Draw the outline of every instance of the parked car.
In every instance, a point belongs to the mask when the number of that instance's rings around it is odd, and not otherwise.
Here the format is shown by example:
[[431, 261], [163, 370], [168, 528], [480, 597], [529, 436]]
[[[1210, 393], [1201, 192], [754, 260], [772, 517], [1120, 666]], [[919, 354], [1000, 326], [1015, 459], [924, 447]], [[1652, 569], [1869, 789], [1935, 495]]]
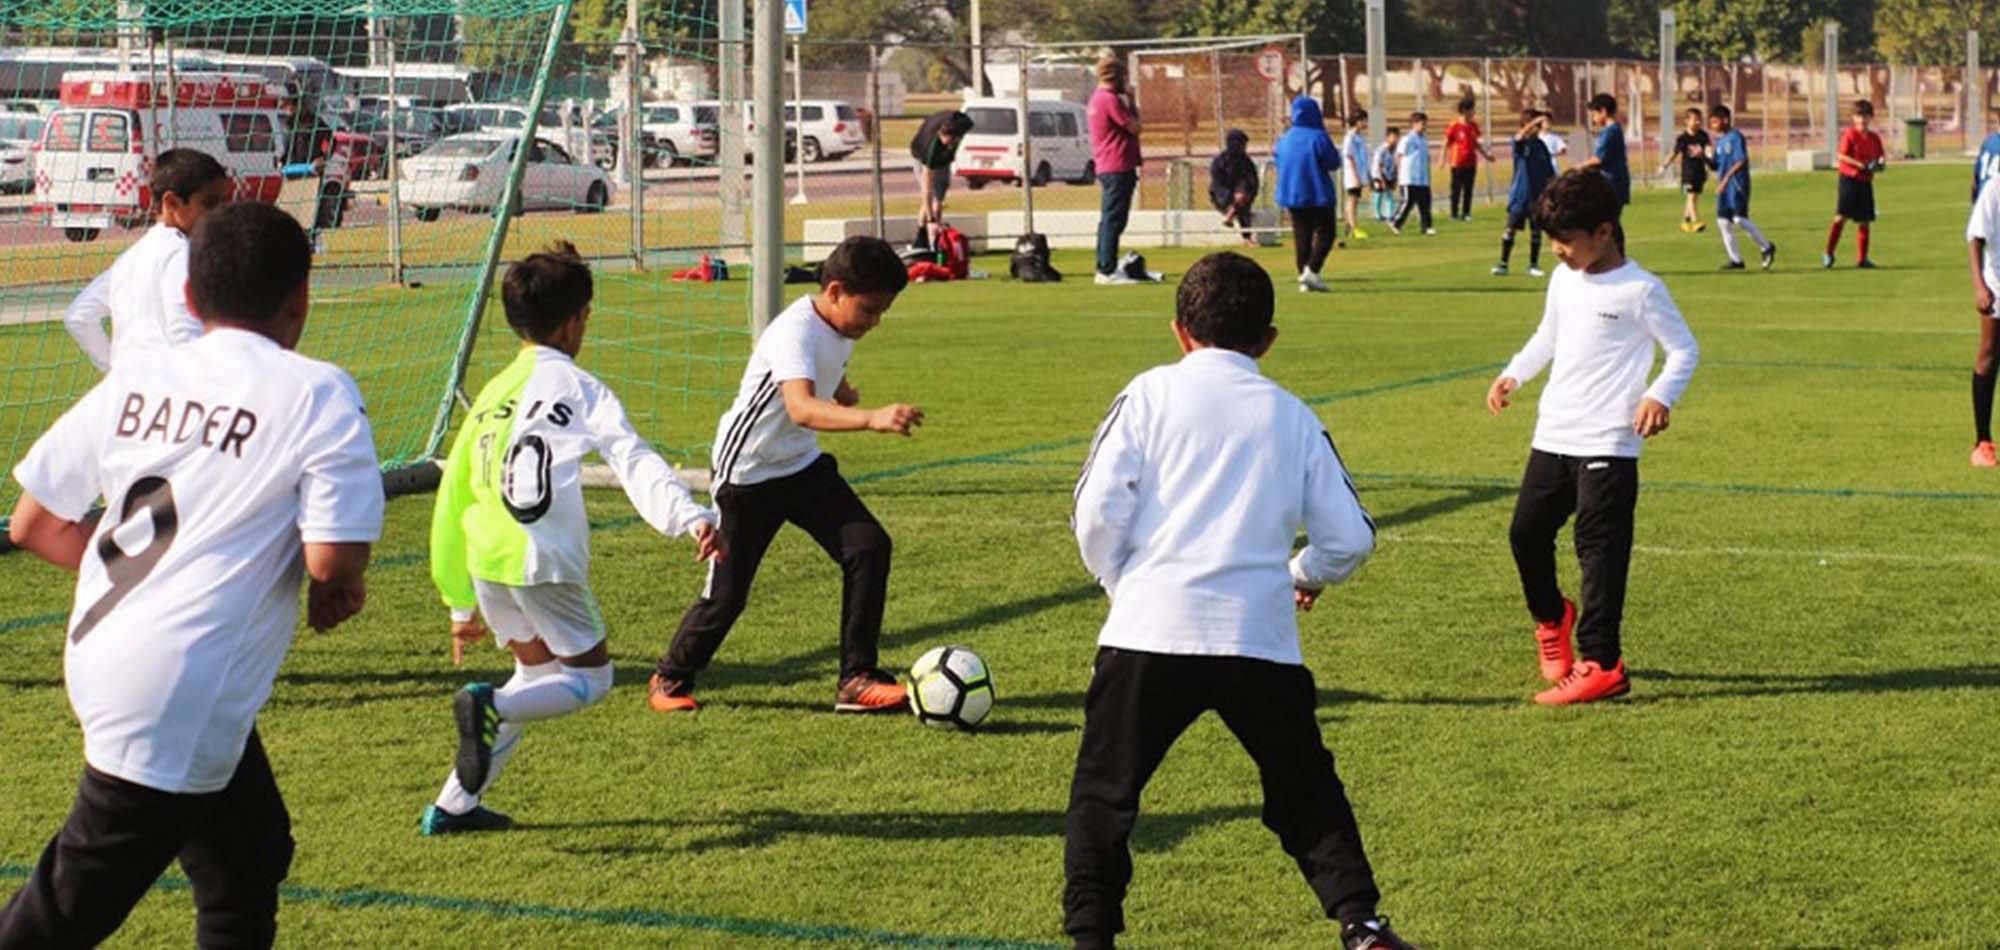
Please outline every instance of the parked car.
[[[575, 103], [545, 103], [537, 123], [537, 135], [562, 143], [570, 154], [587, 155], [593, 164], [608, 170], [616, 165], [617, 138], [614, 124], [608, 133], [587, 124], [584, 107]], [[457, 119], [459, 133], [485, 130], [519, 132], [526, 128], [528, 115], [527, 106], [511, 103], [479, 103], [449, 106], [446, 110]]]
[[[404, 160], [429, 148], [434, 143], [458, 130], [453, 119], [442, 109], [421, 106], [399, 107], [394, 113], [396, 158]], [[390, 114], [387, 110], [371, 111], [364, 109], [355, 123], [354, 132], [371, 137], [374, 144], [373, 151], [387, 157], [389, 149]]]
[[[417, 219], [434, 222], [445, 208], [486, 213], [500, 203], [503, 186], [522, 136], [489, 130], [447, 137], [400, 164], [402, 202], [414, 208]], [[521, 210], [562, 209], [585, 213], [600, 213], [611, 201], [612, 183], [604, 169], [578, 161], [554, 141], [538, 137], [533, 141], [520, 191]]]
[[[785, 116], [788, 130], [794, 130], [800, 152], [806, 162], [838, 159], [858, 151], [868, 142], [859, 114], [848, 103], [831, 100], [805, 100], [785, 105]], [[746, 102], [747, 128], [755, 130], [755, 111], [753, 105]]]
[[[788, 125], [785, 130], [784, 143], [784, 162], [789, 163], [796, 160], [797, 152], [797, 129]], [[753, 160], [755, 123], [746, 118], [743, 123], [745, 152], [744, 157], [746, 162]], [[721, 110], [719, 100], [706, 100], [696, 104], [698, 108], [712, 109], [719, 114]], [[744, 115], [748, 116], [752, 110], [748, 102], [740, 104]]]
[[[1007, 99], [971, 99], [962, 107], [975, 124], [959, 148], [955, 171], [974, 190], [994, 181], [1019, 183], [1024, 176], [1024, 152], [1018, 101]], [[1038, 187], [1058, 178], [1078, 184], [1090, 183], [1095, 177], [1085, 107], [1066, 100], [1030, 100], [1029, 131], [1032, 136], [1034, 169], [1026, 176]]]
[[33, 148], [40, 139], [45, 122], [39, 115], [23, 113], [0, 113], [0, 193], [23, 193], [33, 190], [34, 184]]
[[[718, 153], [719, 131], [716, 106], [677, 102], [654, 102], [641, 104], [639, 136], [648, 167], [669, 167], [698, 160], [714, 160]], [[615, 107], [596, 119], [594, 133], [616, 137], [622, 109]]]

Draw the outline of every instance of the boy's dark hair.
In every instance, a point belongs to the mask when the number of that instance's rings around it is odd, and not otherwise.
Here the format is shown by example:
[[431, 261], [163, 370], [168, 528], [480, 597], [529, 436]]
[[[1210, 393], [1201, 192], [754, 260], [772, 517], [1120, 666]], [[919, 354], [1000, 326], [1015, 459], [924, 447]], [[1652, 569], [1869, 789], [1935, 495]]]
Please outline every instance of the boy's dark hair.
[[1709, 111], [1712, 117], [1720, 118], [1726, 121], [1731, 121], [1733, 113], [1731, 109], [1726, 105], [1718, 103], [1712, 106]]
[[1606, 93], [1598, 93], [1588, 101], [1587, 108], [1592, 111], [1601, 111], [1614, 116], [1617, 112], [1616, 98]]
[[1385, 130], [1385, 135], [1400, 135], [1401, 129], [1395, 126], [1390, 126]]
[[1874, 108], [1871, 101], [1866, 99], [1860, 99], [1855, 102], [1853, 108], [1854, 112], [1865, 117], [1874, 117]]
[[1462, 114], [1469, 114], [1474, 110], [1476, 103], [1474, 99], [1467, 97], [1458, 101], [1456, 105], [1456, 110]]
[[1548, 185], [1534, 207], [1534, 216], [1542, 231], [1553, 236], [1582, 231], [1589, 232], [1606, 223], [1617, 225], [1623, 203], [1607, 177], [1595, 169], [1586, 168], [1567, 171]]
[[1694, 116], [1699, 118], [1704, 116], [1703, 108], [1698, 107], [1691, 107], [1685, 110], [1686, 115]]
[[205, 152], [190, 148], [173, 148], [161, 153], [155, 158], [148, 183], [153, 202], [158, 205], [167, 194], [173, 194], [185, 201], [192, 200], [196, 193], [214, 181], [229, 178], [229, 172], [217, 159]]
[[1368, 119], [1369, 115], [1366, 109], [1355, 109], [1349, 116], [1348, 121], [1352, 124], [1358, 124]]
[[546, 249], [529, 256], [511, 266], [503, 279], [502, 298], [508, 324], [520, 337], [536, 342], [546, 342], [571, 318], [582, 312], [590, 303], [594, 294], [594, 283], [590, 269], [573, 245], [560, 240]]
[[1421, 111], [1416, 111], [1411, 113], [1409, 118], [1412, 124], [1420, 122], [1425, 122], [1428, 118], [1427, 114]]
[[1202, 257], [1183, 277], [1176, 294], [1176, 323], [1198, 342], [1240, 352], [1250, 352], [1263, 342], [1271, 326], [1274, 309], [1274, 289], [1268, 274], [1254, 260], [1233, 252], [1221, 252]]
[[188, 282], [194, 310], [204, 319], [258, 329], [271, 323], [310, 273], [312, 254], [309, 239], [294, 217], [268, 203], [248, 202], [227, 205], [203, 217], [192, 235], [188, 255]]
[[1526, 107], [1521, 110], [1520, 117], [1524, 123], [1533, 121], [1543, 115], [1540, 111], [1532, 107]]
[[848, 293], [865, 294], [881, 292], [899, 293], [908, 285], [908, 272], [905, 264], [888, 242], [871, 236], [852, 236], [842, 241], [820, 265], [819, 278], [822, 288], [837, 280]]

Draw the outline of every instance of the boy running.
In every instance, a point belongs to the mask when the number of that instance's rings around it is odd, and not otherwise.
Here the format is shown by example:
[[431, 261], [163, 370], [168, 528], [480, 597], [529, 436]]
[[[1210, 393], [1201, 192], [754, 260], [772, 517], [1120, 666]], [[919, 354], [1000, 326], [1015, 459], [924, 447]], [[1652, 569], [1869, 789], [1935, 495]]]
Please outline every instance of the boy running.
[[[67, 330], [99, 371], [106, 371], [116, 358], [133, 348], [189, 343], [203, 335], [202, 322], [189, 311], [186, 299], [189, 237], [202, 217], [232, 201], [235, 185], [226, 169], [213, 157], [195, 149], [179, 148], [164, 151], [155, 159], [148, 183], [159, 220], [80, 293], [67, 308], [63, 317]], [[107, 337], [103, 323], [109, 316], [113, 333]]]
[[[292, 352], [308, 321], [308, 237], [291, 216], [268, 204], [243, 204], [209, 215], [190, 240], [187, 290], [206, 334], [171, 351], [122, 349], [106, 377], [39, 440], [14, 472], [24, 491], [8, 528], [14, 544], [79, 575], [65, 644], [64, 681], [84, 736], [85, 769], [70, 816], [0, 916], [0, 948], [95, 947], [109, 937], [176, 858], [191, 886], [196, 911], [195, 946], [269, 948], [276, 938], [279, 889], [294, 856], [290, 820], [254, 724], [295, 633], [302, 579], [307, 585], [307, 624], [328, 631], [359, 612], [365, 603], [364, 572], [384, 519], [382, 482], [362, 396], [345, 371]], [[110, 503], [102, 522], [90, 523], [89, 512], [101, 496]]]
[[1544, 277], [1539, 265], [1543, 236], [1541, 228], [1533, 214], [1534, 207], [1552, 177], [1546, 146], [1540, 136], [1547, 126], [1548, 116], [1532, 108], [1522, 111], [1522, 127], [1513, 141], [1513, 172], [1507, 209], [1508, 217], [1501, 244], [1500, 261], [1491, 272], [1495, 276], [1506, 276], [1516, 235], [1525, 227], [1531, 234], [1529, 276]]
[[1398, 161], [1397, 179], [1402, 188], [1402, 203], [1389, 225], [1391, 231], [1400, 234], [1413, 209], [1419, 210], [1423, 233], [1430, 236], [1437, 233], [1433, 227], [1431, 203], [1431, 175], [1428, 143], [1425, 133], [1428, 117], [1422, 112], [1413, 112], [1410, 117], [1411, 127], [1409, 133], [1401, 139], [1396, 152]]
[[1874, 113], [1871, 101], [1863, 99], [1854, 103], [1851, 116], [1852, 124], [1841, 136], [1837, 150], [1838, 188], [1836, 213], [1832, 220], [1822, 261], [1823, 268], [1831, 269], [1846, 220], [1854, 220], [1857, 226], [1857, 268], [1870, 269], [1876, 267], [1869, 255], [1871, 225], [1876, 215], [1872, 185], [1873, 175], [1885, 166], [1885, 150], [1880, 136], [1868, 127]]
[[1697, 201], [1707, 179], [1707, 164], [1706, 157], [1710, 144], [1709, 136], [1703, 128], [1704, 113], [1700, 108], [1690, 108], [1685, 112], [1686, 122], [1683, 131], [1677, 136], [1672, 151], [1662, 165], [1661, 171], [1677, 160], [1680, 166], [1680, 186], [1684, 199], [1684, 213], [1680, 229], [1685, 233], [1696, 233], [1705, 229], [1705, 224], [1699, 219]]
[[1773, 267], [1777, 247], [1767, 239], [1749, 218], [1751, 190], [1750, 169], [1747, 158], [1747, 145], [1740, 131], [1733, 129], [1731, 111], [1727, 105], [1717, 104], [1710, 109], [1709, 126], [1714, 137], [1708, 160], [1710, 167], [1719, 173], [1716, 197], [1716, 217], [1722, 242], [1728, 258], [1720, 270], [1741, 270], [1746, 267], [1739, 250], [1736, 232], [1739, 228], [1747, 232], [1760, 248], [1761, 268], [1767, 271]]
[[479, 804], [517, 748], [525, 723], [565, 715], [600, 701], [614, 685], [604, 625], [589, 586], [589, 525], [582, 491], [581, 462], [594, 451], [607, 462], [644, 520], [663, 535], [695, 538], [698, 560], [713, 560], [721, 554], [713, 513], [697, 505], [667, 463], [638, 435], [613, 392], [574, 362], [586, 336], [593, 290], [592, 274], [573, 248], [565, 242], [511, 266], [501, 288], [508, 324], [523, 343], [514, 361], [480, 391], [447, 459], [433, 514], [431, 541], [432, 578], [451, 614], [454, 665], [461, 663], [464, 649], [490, 636], [513, 655], [516, 671], [503, 686], [472, 682], [453, 697], [460, 742], [454, 770], [419, 820], [423, 835], [506, 829], [512, 820]]
[[1970, 463], [1975, 467], [1990, 468], [1999, 465], [1991, 430], [1996, 378], [1996, 310], [1996, 294], [2000, 294], [2000, 174], [1987, 178], [1973, 207], [1966, 231], [1976, 313], [1980, 316], [1980, 337], [1972, 382], [1972, 398], [1976, 437]]
[[[1624, 257], [1615, 235], [1622, 204], [1608, 179], [1586, 171], [1573, 171], [1550, 184], [1535, 212], [1563, 265], [1551, 279], [1543, 316], [1535, 333], [1488, 390], [1487, 407], [1495, 417], [1510, 404], [1508, 397], [1552, 362], [1551, 376], [1540, 400], [1537, 425], [1510, 530], [1510, 542], [1535, 630], [1542, 676], [1556, 684], [1534, 696], [1537, 703], [1556, 706], [1618, 697], [1630, 691], [1619, 641], [1639, 484], [1638, 459], [1643, 441], [1669, 427], [1671, 409], [1686, 389], [1698, 361], [1697, 344], [1661, 280]], [[1575, 547], [1582, 575], [1582, 610], [1564, 596], [1558, 584], [1554, 545], [1559, 529], [1575, 514]], [[1649, 387], [1647, 380], [1657, 343], [1665, 352], [1664, 365]], [[1583, 660], [1573, 658], [1572, 630]]]
[[1374, 176], [1372, 182], [1375, 218], [1380, 222], [1386, 223], [1391, 220], [1395, 212], [1400, 131], [1397, 127], [1388, 127], [1382, 147], [1375, 152], [1373, 164]]
[[[1311, 610], [1325, 587], [1350, 577], [1373, 551], [1374, 528], [1323, 425], [1310, 408], [1259, 373], [1257, 362], [1275, 341], [1273, 283], [1256, 263], [1235, 253], [1208, 255], [1191, 268], [1178, 289], [1174, 332], [1185, 358], [1137, 376], [1113, 402], [1077, 484], [1073, 525], [1085, 565], [1111, 597], [1099, 643], [1067, 815], [1065, 929], [1079, 950], [1111, 950], [1124, 924], [1122, 905], [1132, 872], [1128, 844], [1146, 783], [1180, 734], [1207, 710], [1215, 710], [1254, 759], [1263, 775], [1264, 819], [1307, 879], [1328, 918], [1338, 921], [1345, 950], [1414, 950], [1375, 913], [1379, 895], [1355, 819], [1316, 721], [1314, 680], [1302, 661], [1295, 611]], [[1293, 537], [1303, 525], [1309, 544], [1294, 558]]]
[[1494, 160], [1490, 150], [1481, 141], [1482, 129], [1473, 118], [1475, 103], [1472, 98], [1463, 98], [1457, 104], [1457, 117], [1448, 128], [1445, 139], [1446, 157], [1451, 170], [1450, 191], [1451, 218], [1455, 221], [1470, 221], [1478, 161], [1482, 155], [1487, 162]]
[[768, 325], [755, 347], [733, 406], [719, 420], [713, 451], [713, 496], [721, 515], [720, 530], [730, 557], [712, 563], [702, 595], [686, 612], [667, 652], [659, 660], [648, 691], [651, 707], [662, 714], [695, 710], [694, 678], [706, 668], [746, 606], [750, 588], [769, 543], [787, 522], [803, 528], [842, 569], [844, 576], [840, 638], [840, 668], [833, 709], [842, 713], [902, 710], [906, 688], [879, 667], [877, 651], [885, 605], [891, 554], [890, 537], [840, 474], [834, 456], [821, 452], [815, 433], [865, 430], [907, 436], [924, 421], [921, 408], [903, 403], [863, 410], [845, 372], [856, 342], [877, 326], [908, 282], [903, 263], [886, 241], [857, 235], [841, 242], [820, 266], [821, 291], [800, 298]]
[[1342, 173], [1345, 196], [1345, 227], [1347, 236], [1360, 240], [1368, 240], [1369, 234], [1356, 225], [1360, 196], [1372, 178], [1370, 158], [1371, 154], [1363, 131], [1369, 115], [1365, 109], [1357, 109], [1347, 117], [1347, 129], [1339, 149], [1343, 162]]

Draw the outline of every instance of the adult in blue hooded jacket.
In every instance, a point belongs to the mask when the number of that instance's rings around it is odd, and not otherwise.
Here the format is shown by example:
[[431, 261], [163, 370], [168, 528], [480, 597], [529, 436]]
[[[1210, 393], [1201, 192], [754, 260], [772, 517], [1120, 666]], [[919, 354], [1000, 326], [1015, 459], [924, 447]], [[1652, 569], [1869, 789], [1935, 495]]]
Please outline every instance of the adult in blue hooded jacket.
[[1292, 102], [1290, 128], [1276, 142], [1276, 202], [1290, 213], [1294, 234], [1294, 252], [1302, 290], [1326, 290], [1319, 275], [1337, 234], [1339, 193], [1333, 177], [1340, 167], [1340, 153], [1326, 131], [1319, 103], [1309, 96], [1300, 96]]

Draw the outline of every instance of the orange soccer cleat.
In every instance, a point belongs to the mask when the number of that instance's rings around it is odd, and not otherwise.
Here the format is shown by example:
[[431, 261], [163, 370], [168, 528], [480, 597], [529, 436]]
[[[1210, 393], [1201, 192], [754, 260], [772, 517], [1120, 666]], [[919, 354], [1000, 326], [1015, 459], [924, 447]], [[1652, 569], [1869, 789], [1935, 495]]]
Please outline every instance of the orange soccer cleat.
[[1607, 670], [1594, 660], [1585, 660], [1572, 668], [1569, 674], [1554, 686], [1535, 695], [1535, 702], [1544, 705], [1563, 705], [1593, 702], [1622, 696], [1629, 692], [1630, 686], [1622, 661]]
[[835, 711], [845, 713], [864, 713], [901, 710], [907, 707], [908, 697], [906, 688], [893, 676], [877, 670], [852, 676], [840, 683], [836, 695]]
[[685, 679], [668, 679], [655, 672], [649, 680], [648, 700], [651, 708], [659, 713], [691, 712], [697, 709], [698, 705], [692, 694], [693, 681]]
[[1573, 664], [1572, 635], [1577, 615], [1575, 604], [1565, 598], [1562, 619], [1557, 623], [1537, 623], [1534, 632], [1538, 647], [1540, 662], [1540, 674], [1546, 681], [1553, 682], [1561, 680], [1570, 672]]
[[1995, 467], [2000, 464], [2000, 457], [1996, 457], [1995, 443], [1989, 441], [1981, 441], [1973, 449], [1970, 456], [1970, 462], [1973, 467]]

